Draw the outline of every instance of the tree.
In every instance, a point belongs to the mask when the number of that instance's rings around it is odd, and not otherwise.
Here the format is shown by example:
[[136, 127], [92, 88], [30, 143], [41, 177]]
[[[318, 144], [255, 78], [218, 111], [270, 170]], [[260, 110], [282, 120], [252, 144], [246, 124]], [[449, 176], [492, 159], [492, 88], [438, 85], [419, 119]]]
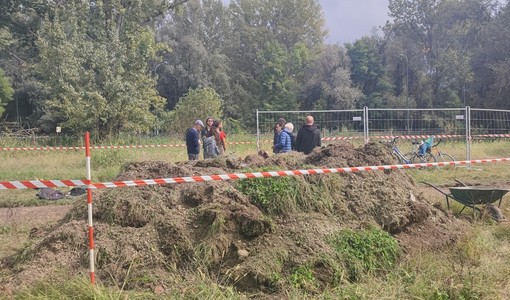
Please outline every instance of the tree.
[[351, 67], [349, 58], [344, 49], [337, 45], [327, 45], [321, 54], [311, 65], [306, 71], [304, 80], [305, 84], [300, 91], [300, 98], [305, 99], [301, 106], [301, 109], [308, 110], [335, 109], [333, 110], [346, 109], [352, 109], [359, 106], [362, 95], [361, 90], [352, 85], [350, 69]]
[[[415, 94], [419, 107], [431, 107], [458, 106], [466, 84], [473, 78], [469, 64], [472, 53], [472, 49], [477, 47], [479, 37], [484, 24], [489, 21], [496, 0], [473, 0], [465, 1], [443, 0], [423, 0], [419, 1], [401, 0], [390, 0], [389, 7], [394, 23], [386, 27], [386, 32], [401, 40], [405, 51], [413, 54], [412, 56], [408, 55], [409, 61], [423, 62], [420, 69], [414, 69], [417, 75], [419, 71], [423, 76], [415, 76], [415, 79], [422, 78], [423, 80], [415, 85], [425, 87], [419, 95]], [[415, 67], [419, 67], [418, 63], [414, 63]]]
[[46, 16], [39, 34], [38, 44], [40, 51], [41, 62], [37, 65], [42, 80], [50, 95], [43, 105], [44, 113], [40, 120], [42, 128], [49, 130], [59, 123], [65, 131], [73, 133], [89, 130], [101, 137], [124, 131], [137, 132], [145, 132], [151, 129], [155, 121], [155, 113], [162, 109], [164, 103], [155, 90], [155, 82], [147, 65], [155, 57], [156, 47], [152, 30], [146, 25], [148, 12], [152, 12], [154, 8], [151, 1], [138, 0], [127, 2], [118, 0], [106, 1], [75, 1], [68, 1], [56, 7]]
[[364, 94], [361, 106], [378, 107], [385, 107], [385, 99], [391, 91], [391, 86], [385, 79], [385, 73], [386, 69], [383, 63], [383, 57], [382, 53], [384, 45], [375, 37], [364, 37], [356, 41], [352, 44], [347, 44], [347, 53], [351, 62], [351, 78], [354, 86], [358, 87]]
[[[38, 51], [36, 46], [37, 32], [44, 14], [49, 10], [50, 5], [48, 1], [36, 0], [6, 0], [0, 2], [0, 66], [9, 78], [14, 91], [14, 97], [17, 101], [12, 101], [6, 105], [5, 119], [13, 121], [30, 122], [28, 118], [37, 107], [37, 101], [44, 97], [44, 91], [39, 83], [33, 68], [34, 63], [38, 61]], [[36, 126], [34, 122], [30, 126]], [[38, 119], [37, 115], [34, 119]]]
[[295, 84], [289, 77], [287, 68], [288, 62], [288, 57], [282, 47], [275, 43], [269, 43], [264, 50], [260, 51], [258, 60], [261, 64], [261, 68], [258, 80], [261, 86], [260, 97], [262, 100], [262, 104], [265, 110], [296, 110]]
[[184, 96], [180, 98], [174, 110], [169, 113], [167, 119], [167, 123], [164, 125], [166, 130], [173, 133], [182, 133], [184, 129], [189, 128], [194, 120], [199, 119], [205, 120], [206, 117], [211, 116], [215, 119], [220, 119], [223, 115], [222, 106], [223, 108], [223, 102], [219, 95], [210, 87], [200, 87], [196, 89], [190, 89]]
[[470, 105], [481, 107], [506, 109], [510, 109], [510, 104], [508, 100], [508, 95], [510, 91], [510, 56], [508, 50], [510, 46], [510, 5], [507, 4], [494, 18], [491, 22], [486, 25], [480, 38], [479, 47], [477, 47], [473, 57], [472, 64], [474, 72], [474, 95], [472, 96]]
[[226, 30], [226, 10], [220, 0], [193, 0], [182, 6], [180, 10], [171, 12], [162, 20], [157, 33], [158, 40], [166, 45], [166, 49], [160, 50], [162, 58], [168, 63], [160, 68], [158, 90], [167, 100], [167, 109], [173, 109], [181, 96], [188, 92], [189, 88], [194, 89], [200, 86], [211, 86], [221, 95], [226, 96], [230, 94], [228, 59], [222, 52]]
[[14, 92], [13, 88], [12, 88], [9, 80], [5, 75], [4, 71], [0, 68], [0, 115], [1, 117], [5, 110], [4, 107], [8, 102], [12, 100], [12, 95], [13, 97]]
[[231, 18], [231, 31], [227, 36], [227, 42], [225, 46], [225, 53], [229, 58], [230, 63], [232, 95], [225, 100], [238, 110], [232, 114], [241, 119], [244, 125], [254, 125], [254, 111], [261, 108], [272, 109], [298, 107], [303, 100], [297, 98], [298, 88], [305, 84], [305, 71], [322, 49], [326, 32], [324, 28], [324, 19], [319, 2], [315, 0], [235, 0], [230, 3], [229, 10]]

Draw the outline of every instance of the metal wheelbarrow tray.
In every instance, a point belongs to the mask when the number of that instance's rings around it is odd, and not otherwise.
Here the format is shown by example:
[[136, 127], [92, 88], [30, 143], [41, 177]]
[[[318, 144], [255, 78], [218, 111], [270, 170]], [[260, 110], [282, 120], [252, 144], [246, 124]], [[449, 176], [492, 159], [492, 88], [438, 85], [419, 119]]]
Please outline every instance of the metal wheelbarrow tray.
[[[460, 212], [461, 213], [467, 207], [473, 208], [473, 212], [481, 210], [475, 205], [483, 205], [494, 219], [500, 221], [504, 219], [499, 208], [503, 197], [510, 190], [487, 186], [471, 186], [449, 187], [450, 193], [446, 193], [430, 183], [424, 182], [423, 183], [432, 187], [444, 195], [445, 195], [448, 209], [450, 209], [449, 198], [464, 205]], [[498, 202], [497, 207], [491, 203]], [[458, 182], [464, 185], [461, 181], [455, 180]]]

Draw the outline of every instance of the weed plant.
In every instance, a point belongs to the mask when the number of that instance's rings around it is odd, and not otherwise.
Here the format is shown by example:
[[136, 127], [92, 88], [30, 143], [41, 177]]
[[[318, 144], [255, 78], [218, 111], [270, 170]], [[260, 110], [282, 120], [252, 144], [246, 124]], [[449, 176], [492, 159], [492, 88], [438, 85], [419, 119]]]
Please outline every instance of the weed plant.
[[[337, 174], [324, 175], [297, 177], [286, 177], [264, 178], [241, 180], [235, 183], [236, 188], [249, 197], [250, 201], [265, 212], [271, 215], [287, 214], [298, 211], [306, 212], [311, 211], [332, 212], [334, 206], [335, 196], [342, 185], [342, 178]], [[265, 168], [260, 170], [249, 170], [245, 172], [262, 172], [268, 170]]]
[[392, 270], [396, 263], [399, 256], [399, 248], [395, 239], [386, 232], [375, 228], [371, 228], [364, 230], [355, 230], [347, 229], [339, 232], [329, 238], [328, 242], [335, 250], [338, 253], [344, 267], [348, 272], [350, 280], [354, 282], [359, 281], [365, 274], [376, 274], [382, 271], [388, 271]]

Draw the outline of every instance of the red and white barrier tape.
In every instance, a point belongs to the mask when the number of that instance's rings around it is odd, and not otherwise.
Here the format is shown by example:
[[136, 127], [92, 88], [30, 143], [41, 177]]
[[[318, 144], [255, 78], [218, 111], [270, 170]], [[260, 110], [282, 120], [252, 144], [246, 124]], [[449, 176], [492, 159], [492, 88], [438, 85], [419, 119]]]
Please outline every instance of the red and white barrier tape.
[[436, 138], [453, 138], [466, 137], [462, 135], [404, 135], [396, 136], [398, 135], [393, 136], [389, 135], [391, 136], [371, 136], [368, 138], [381, 139], [392, 139], [397, 137], [401, 139], [419, 139], [428, 138], [432, 136], [433, 136]]
[[88, 182], [85, 180], [34, 180], [32, 181], [14, 181], [0, 182], [0, 190], [9, 189], [33, 189], [51, 187], [49, 188], [62, 187], [72, 187], [87, 186]]
[[473, 135], [473, 137], [510, 137], [510, 134], [481, 134], [479, 135]]
[[[157, 148], [180, 147], [186, 147], [186, 144], [154, 144], [152, 145], [130, 145], [98, 146], [91, 146], [91, 149], [123, 149], [144, 148]], [[49, 150], [82, 150], [86, 147], [75, 146], [77, 147], [4, 147], [0, 147], [0, 150], [12, 151], [23, 150], [42, 150], [40, 151]], [[253, 144], [256, 142], [230, 142], [226, 143], [231, 145], [248, 144]]]
[[51, 187], [65, 187], [84, 186], [93, 189], [139, 186], [166, 184], [173, 184], [216, 181], [237, 180], [241, 179], [262, 178], [292, 176], [310, 175], [336, 173], [349, 173], [353, 172], [416, 168], [452, 165], [460, 165], [484, 163], [507, 162], [510, 158], [501, 158], [497, 159], [490, 159], [463, 161], [447, 162], [425, 163], [398, 165], [368, 166], [358, 167], [316, 169], [300, 170], [274, 171], [247, 173], [220, 174], [218, 175], [206, 175], [183, 177], [152, 179], [111, 182], [97, 183], [89, 183], [85, 180], [49, 180], [0, 182], [0, 190], [13, 189], [21, 189]]
[[[91, 149], [130, 149], [153, 148], [185, 147], [185, 144], [153, 144], [151, 145], [125, 145], [103, 146], [92, 146]], [[82, 150], [86, 147], [75, 146], [65, 147], [56, 146], [58, 147], [0, 147], [0, 151], [38, 150], [42, 151], [47, 150]], [[428, 138], [432, 135], [384, 135], [382, 136], [370, 136], [369, 139], [392, 139], [396, 137], [403, 139], [421, 139]], [[350, 136], [348, 137], [325, 137], [320, 140], [326, 141], [343, 140], [363, 139], [363, 136]], [[510, 134], [484, 134], [480, 135], [474, 135], [471, 137], [490, 137], [494, 138], [499, 137], [510, 137]], [[435, 138], [462, 138], [466, 135], [434, 135]], [[239, 142], [228, 142], [229, 145], [234, 145], [255, 144], [256, 142], [243, 141]], [[265, 143], [273, 142], [273, 140], [261, 140]]]

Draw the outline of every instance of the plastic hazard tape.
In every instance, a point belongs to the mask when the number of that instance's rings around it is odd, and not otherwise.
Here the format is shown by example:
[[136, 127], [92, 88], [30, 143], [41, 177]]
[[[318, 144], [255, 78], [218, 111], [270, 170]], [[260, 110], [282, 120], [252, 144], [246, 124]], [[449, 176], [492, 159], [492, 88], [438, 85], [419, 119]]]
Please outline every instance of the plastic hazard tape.
[[[467, 136], [463, 135], [411, 135], [393, 136], [389, 135], [391, 136], [371, 136], [368, 138], [383, 139], [394, 139], [392, 138], [398, 137], [402, 139], [413, 139], [428, 138], [432, 136], [436, 138], [464, 138]], [[478, 135], [473, 135], [470, 137], [499, 137], [506, 138], [510, 137], [510, 134], [480, 134]], [[363, 138], [361, 137], [355, 137], [358, 138]]]
[[369, 138], [380, 139], [392, 139], [397, 137], [403, 139], [420, 139], [432, 137], [432, 136], [436, 138], [453, 138], [466, 137], [463, 135], [407, 135], [393, 136], [389, 135], [391, 136], [369, 136]]
[[89, 182], [86, 180], [36, 180], [32, 181], [16, 181], [0, 182], [0, 190], [11, 189], [33, 189], [51, 187], [49, 188], [60, 187], [71, 187], [84, 186], [88, 186]]
[[[180, 147], [186, 147], [186, 144], [155, 144], [153, 145], [136, 145], [114, 146], [92, 146], [91, 149], [123, 149], [144, 148], [157, 148]], [[49, 150], [83, 150], [86, 148], [82, 146], [78, 146], [74, 147], [4, 147], [0, 147], [0, 150], [12, 151], [23, 150], [42, 150], [40, 151]], [[233, 145], [246, 144], [252, 144], [256, 142], [228, 142], [227, 144]]]
[[481, 134], [479, 135], [473, 135], [473, 137], [510, 137], [510, 134]]
[[259, 178], [311, 175], [337, 173], [348, 173], [366, 171], [375, 171], [432, 167], [451, 165], [461, 165], [483, 163], [490, 163], [510, 161], [510, 158], [500, 158], [498, 159], [490, 159], [463, 161], [447, 162], [425, 163], [398, 165], [368, 166], [360, 167], [333, 168], [321, 169], [296, 170], [278, 171], [272, 171], [248, 173], [240, 173], [181, 177], [139, 180], [97, 183], [90, 183], [86, 180], [49, 180], [27, 181], [16, 181], [0, 182], [0, 190], [13, 189], [29, 189], [49, 187], [69, 187], [80, 186], [92, 189], [110, 188], [140, 186], [167, 184], [174, 184], [233, 180]]
[[[158, 148], [181, 147], [186, 147], [186, 144], [155, 144], [151, 145], [146, 145], [104, 146], [92, 146], [91, 149], [125, 149]], [[64, 147], [56, 146], [58, 147], [0, 147], [0, 151], [38, 150], [42, 151], [49, 150], [84, 150], [85, 147], [76, 146]], [[392, 139], [396, 137], [403, 139], [422, 139], [431, 137], [432, 135], [399, 135], [401, 136], [393, 135], [384, 135], [380, 136], [370, 136], [371, 139]], [[363, 139], [363, 136], [350, 136], [348, 137], [326, 137], [320, 139], [323, 141], [346, 140]], [[471, 137], [490, 137], [494, 138], [499, 137], [510, 137], [510, 134], [483, 134], [479, 135], [474, 135]], [[462, 138], [466, 135], [433, 135], [436, 138]], [[230, 145], [235, 145], [254, 144], [257, 142], [243, 141], [238, 142], [226, 142]], [[273, 140], [262, 140], [263, 143], [273, 142]]]
[[[173, 145], [138, 145], [116, 146], [92, 146], [91, 149], [118, 149], [139, 148], [152, 148], [175, 147], [185, 147], [185, 144], [175, 144]], [[86, 148], [82, 146], [83, 147], [10, 147], [0, 148], [0, 150], [7, 150], [11, 151], [22, 150], [83, 150]]]
[[82, 150], [86, 148], [84, 147], [0, 147], [0, 150], [12, 151], [25, 150]]

